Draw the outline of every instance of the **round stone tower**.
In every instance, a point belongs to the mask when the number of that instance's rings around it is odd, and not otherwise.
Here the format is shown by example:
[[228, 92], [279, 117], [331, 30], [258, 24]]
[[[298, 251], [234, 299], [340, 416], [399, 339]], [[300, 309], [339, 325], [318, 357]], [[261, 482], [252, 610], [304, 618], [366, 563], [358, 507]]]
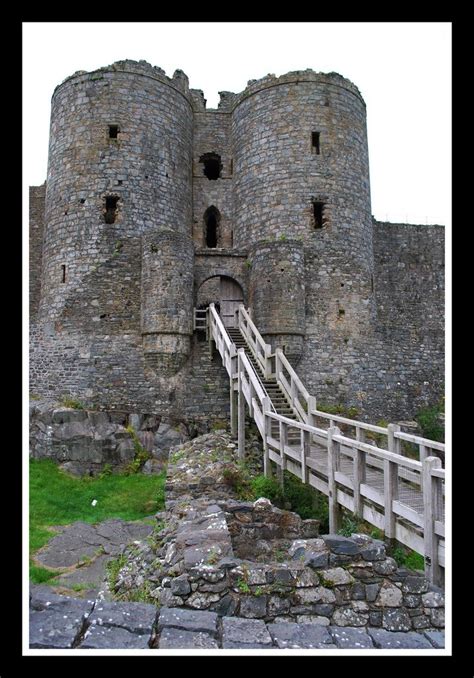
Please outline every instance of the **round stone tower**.
[[[303, 284], [296, 267], [303, 263], [312, 286], [306, 285], [306, 294], [319, 299], [316, 315], [326, 306], [329, 316], [334, 313], [337, 321], [332, 327], [329, 317], [323, 322], [337, 333], [347, 319], [351, 318], [351, 328], [345, 323], [344, 332], [360, 333], [369, 330], [374, 316], [372, 227], [365, 103], [355, 85], [336, 73], [322, 74], [311, 71], [297, 71], [277, 78], [271, 75], [257, 81], [250, 81], [247, 88], [237, 97], [232, 116], [232, 131], [234, 166], [235, 245], [250, 247], [251, 271], [251, 298], [266, 298], [270, 304], [277, 285], [279, 314], [283, 318], [293, 316], [299, 332], [305, 334], [305, 294], [296, 295], [295, 290]], [[269, 248], [289, 241], [304, 244], [305, 261], [301, 262], [299, 255], [285, 257], [286, 264], [282, 266], [279, 251], [270, 256]], [[260, 302], [254, 309], [257, 326], [267, 319]], [[265, 272], [262, 277], [259, 263], [262, 259], [265, 251]], [[337, 285], [337, 289], [327, 288], [326, 269], [330, 272], [329, 286]], [[324, 268], [322, 279], [317, 277]], [[285, 342], [283, 329], [281, 343]]]
[[[172, 230], [179, 238], [184, 256], [179, 248], [173, 246], [165, 255], [173, 258], [173, 264], [187, 280], [192, 273], [193, 262], [188, 255], [191, 242], [191, 172], [193, 115], [186, 76], [179, 70], [169, 79], [163, 71], [144, 62], [122, 61], [90, 73], [78, 72], [59, 85], [53, 93], [45, 217], [42, 288], [40, 312], [43, 320], [63, 321], [66, 308], [72, 305], [78, 294], [94, 299], [95, 310], [86, 303], [75, 316], [71, 309], [66, 322], [74, 315], [74, 329], [101, 332], [91, 325], [99, 308], [113, 296], [126, 299], [133, 284], [130, 329], [149, 331], [148, 308], [140, 308], [139, 256], [149, 246], [148, 239], [140, 248], [140, 239]], [[162, 289], [157, 304], [167, 309], [180, 303], [181, 313], [189, 313], [189, 317], [178, 329], [191, 333], [192, 283], [185, 302], [183, 287], [171, 285]], [[115, 268], [108, 281], [114, 280], [114, 290], [107, 282], [107, 265], [113, 263]], [[148, 251], [143, 261], [146, 269], [149, 255]], [[161, 266], [157, 258], [154, 266]]]

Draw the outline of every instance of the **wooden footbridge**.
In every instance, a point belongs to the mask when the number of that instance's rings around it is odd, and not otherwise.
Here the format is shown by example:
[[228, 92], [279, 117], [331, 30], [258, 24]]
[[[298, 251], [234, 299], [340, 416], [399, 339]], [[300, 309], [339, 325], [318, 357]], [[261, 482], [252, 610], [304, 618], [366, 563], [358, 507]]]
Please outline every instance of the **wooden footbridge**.
[[[396, 423], [382, 427], [317, 410], [316, 398], [310, 395], [281, 350], [272, 350], [259, 333], [244, 305], [240, 304], [232, 327], [225, 327], [213, 304], [208, 309], [195, 311], [195, 329], [205, 329], [211, 350], [217, 348], [230, 379], [231, 430], [238, 438], [239, 456], [244, 455], [246, 409], [258, 428], [264, 444], [264, 472], [269, 477], [272, 473], [271, 461], [276, 464], [280, 479], [285, 469], [328, 496], [330, 532], [337, 532], [342, 507], [384, 531], [386, 539], [394, 539], [423, 555], [426, 575], [433, 583], [442, 584], [445, 564], [445, 470], [442, 465], [445, 449], [444, 444], [402, 432]], [[411, 444], [411, 457], [404, 455], [403, 442]]]

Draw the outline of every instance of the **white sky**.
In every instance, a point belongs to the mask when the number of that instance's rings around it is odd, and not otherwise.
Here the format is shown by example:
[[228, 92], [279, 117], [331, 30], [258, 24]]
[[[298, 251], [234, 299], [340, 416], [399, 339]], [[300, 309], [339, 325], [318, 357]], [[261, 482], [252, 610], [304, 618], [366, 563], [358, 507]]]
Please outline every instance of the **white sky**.
[[367, 105], [368, 134], [371, 177], [372, 211], [376, 219], [397, 222], [450, 224], [451, 210], [451, 23], [251, 23], [245, 22], [213, 23], [67, 23], [27, 22], [23, 24], [24, 185], [40, 185], [46, 177], [51, 95], [56, 85], [77, 70], [90, 71], [122, 59], [145, 60], [164, 69], [170, 77], [178, 67], [188, 75], [191, 88], [202, 89], [209, 109], [217, 106], [219, 90], [241, 92], [249, 79], [258, 79], [269, 73], [280, 75], [292, 70], [336, 71], [357, 84]]

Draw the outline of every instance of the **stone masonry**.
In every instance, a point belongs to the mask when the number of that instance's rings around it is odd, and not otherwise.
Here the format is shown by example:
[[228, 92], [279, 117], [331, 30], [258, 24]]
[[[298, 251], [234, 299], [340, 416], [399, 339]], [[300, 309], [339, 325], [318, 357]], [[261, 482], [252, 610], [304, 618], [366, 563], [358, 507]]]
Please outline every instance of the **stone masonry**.
[[[134, 543], [120, 548], [122, 562], [111, 591], [101, 590], [95, 599], [77, 599], [56, 594], [48, 586], [33, 586], [30, 593], [30, 648], [35, 649], [56, 649], [217, 650], [274, 650], [282, 649], [333, 650], [429, 650], [444, 648], [444, 592], [429, 585], [421, 573], [398, 569], [394, 560], [386, 555], [384, 543], [359, 534], [348, 537], [318, 534], [318, 520], [302, 520], [298, 515], [275, 507], [265, 497], [249, 503], [235, 498], [235, 486], [229, 482], [229, 471], [236, 468], [233, 443], [225, 432], [215, 432], [171, 449], [166, 492], [166, 511], [156, 514], [157, 528], [150, 534], [150, 525], [105, 523], [96, 529], [86, 525], [88, 535], [84, 546], [94, 549], [98, 544], [123, 541], [125, 527]], [[69, 565], [75, 557], [66, 529], [54, 539], [64, 541], [63, 550], [44, 549], [43, 558], [60, 557], [60, 565]], [[141, 591], [146, 602], [127, 602], [127, 596]], [[117, 600], [103, 600], [112, 593]]]
[[[222, 92], [218, 109], [207, 109], [202, 91], [189, 89], [187, 76], [178, 69], [171, 78], [149, 63], [123, 60], [92, 72], [78, 71], [56, 87], [52, 99], [48, 176], [43, 186], [30, 188], [31, 392], [54, 400], [66, 395], [103, 409], [194, 417], [205, 394], [194, 374], [197, 347], [193, 330], [193, 307], [210, 301], [223, 302], [227, 282], [250, 309], [267, 342], [283, 348], [318, 400], [357, 407], [363, 418], [412, 418], [418, 408], [436, 402], [443, 393], [444, 325], [444, 227], [378, 223], [371, 214], [365, 102], [356, 86], [341, 75], [304, 70], [250, 81], [242, 93]], [[227, 413], [224, 388], [218, 392], [213, 415], [223, 418]]]

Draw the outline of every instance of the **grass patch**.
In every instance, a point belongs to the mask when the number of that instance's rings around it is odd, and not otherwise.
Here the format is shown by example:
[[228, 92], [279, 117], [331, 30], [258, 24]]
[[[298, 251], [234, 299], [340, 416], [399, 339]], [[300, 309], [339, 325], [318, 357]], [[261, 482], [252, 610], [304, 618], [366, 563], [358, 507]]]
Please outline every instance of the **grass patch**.
[[415, 419], [420, 427], [422, 432], [423, 437], [440, 442], [444, 442], [445, 436], [444, 425], [440, 419], [440, 415], [444, 410], [444, 403], [443, 401], [434, 406], [423, 408], [415, 415]]
[[388, 549], [388, 554], [396, 560], [398, 567], [402, 567], [411, 570], [419, 570], [424, 571], [424, 561], [423, 556], [401, 545], [397, 545], [392, 549]]
[[78, 409], [80, 410], [85, 409], [85, 408], [84, 404], [80, 401], [76, 399], [71, 398], [67, 396], [60, 397], [59, 404], [62, 406], [66, 408]]
[[29, 569], [30, 579], [33, 583], [38, 584], [42, 584], [47, 582], [55, 578], [60, 573], [59, 571], [51, 570], [38, 566], [33, 565], [31, 564]]
[[[49, 541], [53, 535], [49, 527], [56, 525], [65, 525], [77, 521], [82, 521], [94, 524], [110, 518], [119, 518], [125, 520], [140, 520], [164, 508], [164, 489], [166, 470], [157, 476], [136, 474], [130, 475], [110, 475], [76, 478], [69, 476], [63, 472], [50, 460], [32, 460], [30, 462], [30, 556]], [[32, 566], [32, 575], [37, 582], [39, 577], [46, 577], [46, 573], [38, 572], [43, 569]], [[92, 506], [94, 498], [98, 504]]]

